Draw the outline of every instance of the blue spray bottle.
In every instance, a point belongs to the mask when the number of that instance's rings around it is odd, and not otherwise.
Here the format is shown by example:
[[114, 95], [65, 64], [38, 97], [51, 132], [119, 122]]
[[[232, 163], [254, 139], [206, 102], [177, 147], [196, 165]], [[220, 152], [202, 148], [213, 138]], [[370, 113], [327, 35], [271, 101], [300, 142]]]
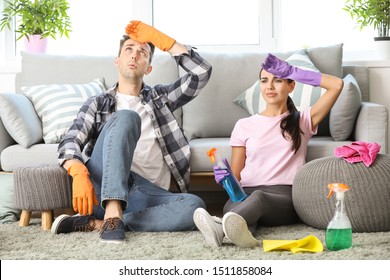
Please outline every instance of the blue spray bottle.
[[247, 197], [246, 193], [245, 193], [234, 175], [226, 158], [225, 158], [221, 160], [218, 155], [217, 149], [216, 148], [212, 148], [207, 153], [211, 161], [214, 165], [220, 167], [218, 168], [229, 170], [230, 174], [224, 177], [221, 182], [223, 186], [227, 192], [230, 198], [233, 202], [238, 202], [243, 201]]

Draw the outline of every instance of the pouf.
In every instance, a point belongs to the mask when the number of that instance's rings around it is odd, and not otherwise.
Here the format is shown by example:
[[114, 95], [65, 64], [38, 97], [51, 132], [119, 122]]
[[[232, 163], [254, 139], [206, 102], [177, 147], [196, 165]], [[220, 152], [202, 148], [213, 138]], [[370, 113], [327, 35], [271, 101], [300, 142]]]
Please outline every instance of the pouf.
[[19, 225], [28, 227], [32, 211], [38, 211], [42, 212], [42, 229], [49, 230], [51, 227], [53, 219], [53, 209], [72, 208], [72, 179], [63, 168], [57, 165], [39, 165], [41, 166], [27, 167], [19, 167], [14, 170], [14, 186], [16, 207], [22, 210]]
[[369, 232], [390, 231], [390, 155], [378, 154], [376, 160], [371, 166], [367, 167], [361, 162], [351, 164], [342, 158], [332, 157], [325, 157], [308, 162], [297, 173], [293, 183], [292, 195], [294, 207], [302, 222], [317, 229], [325, 229], [334, 215], [336, 199], [335, 193], [329, 200], [327, 197], [329, 190], [326, 186], [330, 183], [342, 183], [347, 184], [351, 189], [345, 193], [345, 205], [347, 213], [352, 225], [353, 232]]

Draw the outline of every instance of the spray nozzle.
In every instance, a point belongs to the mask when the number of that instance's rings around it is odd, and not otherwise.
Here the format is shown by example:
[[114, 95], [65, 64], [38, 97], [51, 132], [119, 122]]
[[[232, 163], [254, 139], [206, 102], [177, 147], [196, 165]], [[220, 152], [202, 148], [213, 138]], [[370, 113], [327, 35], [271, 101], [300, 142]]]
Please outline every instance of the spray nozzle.
[[349, 188], [346, 184], [340, 183], [330, 183], [332, 184], [328, 184], [327, 186], [329, 189], [330, 190], [328, 194], [327, 198], [330, 198], [334, 192], [339, 195], [343, 193], [348, 190], [350, 190], [350, 186]]
[[[227, 169], [228, 167], [228, 161], [227, 163], [226, 159], [221, 160], [219, 157], [217, 150], [214, 146], [213, 148], [208, 151], [207, 154], [209, 156], [210, 160], [213, 164], [217, 165], [221, 168]], [[229, 168], [230, 170], [230, 167]]]
[[217, 149], [214, 147], [208, 151], [207, 154], [209, 157], [211, 162], [214, 163], [215, 163], [217, 159], [216, 160], [217, 156]]

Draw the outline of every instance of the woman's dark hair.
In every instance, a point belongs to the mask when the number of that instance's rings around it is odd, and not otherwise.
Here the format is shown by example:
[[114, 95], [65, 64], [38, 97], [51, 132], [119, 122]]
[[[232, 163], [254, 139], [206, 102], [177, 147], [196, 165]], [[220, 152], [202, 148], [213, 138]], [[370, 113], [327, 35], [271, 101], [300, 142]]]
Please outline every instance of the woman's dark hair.
[[[300, 113], [297, 109], [293, 101], [290, 96], [288, 96], [287, 103], [287, 107], [289, 114], [281, 120], [280, 127], [281, 128], [283, 137], [287, 140], [292, 140], [292, 150], [294, 150], [294, 155], [298, 151], [301, 145], [301, 135], [304, 132], [300, 128]], [[294, 81], [288, 78], [287, 81], [290, 84]], [[259, 75], [260, 80], [261, 78], [261, 73], [263, 69], [261, 69]]]
[[287, 140], [291, 139], [292, 143], [292, 150], [294, 150], [294, 154], [297, 152], [300, 147], [301, 143], [301, 132], [303, 135], [303, 131], [300, 128], [300, 113], [297, 109], [293, 101], [290, 96], [288, 96], [287, 103], [287, 109], [288, 107], [289, 114], [281, 120], [280, 127], [281, 128], [283, 137]]

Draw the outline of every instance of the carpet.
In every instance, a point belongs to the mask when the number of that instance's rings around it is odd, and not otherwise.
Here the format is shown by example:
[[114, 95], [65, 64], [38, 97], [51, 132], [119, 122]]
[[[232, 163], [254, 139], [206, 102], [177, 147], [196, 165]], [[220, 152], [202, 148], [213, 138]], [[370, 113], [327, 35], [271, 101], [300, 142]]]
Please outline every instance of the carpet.
[[108, 244], [100, 242], [98, 232], [64, 234], [56, 235], [41, 230], [40, 219], [31, 219], [30, 227], [19, 227], [17, 222], [5, 224], [0, 224], [0, 260], [7, 260], [390, 260], [390, 232], [364, 233], [353, 233], [353, 245], [349, 249], [337, 251], [328, 251], [325, 246], [325, 232], [302, 224], [276, 227], [263, 227], [258, 229], [255, 237], [259, 240], [267, 239], [290, 240], [301, 239], [309, 235], [313, 235], [320, 239], [324, 247], [324, 251], [320, 253], [293, 253], [289, 251], [282, 251], [264, 252], [262, 246], [254, 248], [239, 248], [225, 239], [222, 247], [215, 248], [206, 246], [200, 231], [182, 232], [142, 233], [126, 232], [126, 242], [120, 245], [116, 244]]

